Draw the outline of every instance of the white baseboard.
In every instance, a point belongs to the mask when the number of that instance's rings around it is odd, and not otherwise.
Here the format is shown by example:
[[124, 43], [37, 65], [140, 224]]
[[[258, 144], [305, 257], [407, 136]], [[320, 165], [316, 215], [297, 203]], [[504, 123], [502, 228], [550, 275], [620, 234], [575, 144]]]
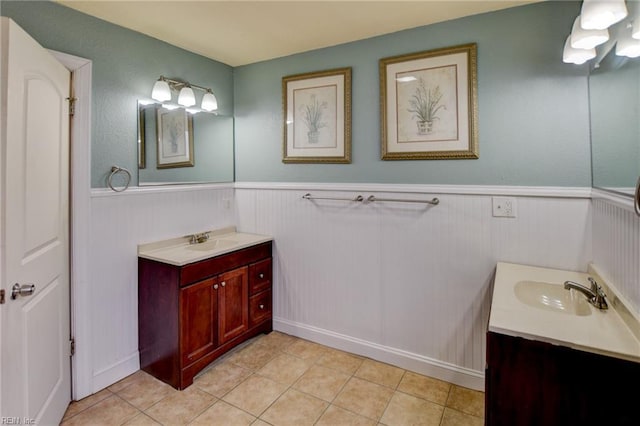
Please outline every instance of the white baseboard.
[[95, 373], [93, 377], [93, 393], [95, 393], [134, 373], [140, 369], [139, 358], [139, 353], [138, 351], [121, 360]]
[[390, 364], [421, 374], [449, 382], [464, 387], [476, 390], [484, 391], [485, 386], [484, 379], [484, 372], [463, 368], [420, 355], [356, 338], [308, 325], [291, 321], [281, 318], [273, 318], [273, 325], [274, 330], [305, 339], [321, 344]]
[[332, 183], [310, 182], [306, 183], [292, 182], [234, 182], [234, 189], [281, 190], [316, 191], [382, 192], [395, 193], [438, 194], [460, 195], [501, 196], [541, 197], [546, 198], [580, 198], [587, 199], [591, 197], [591, 187], [545, 187], [492, 185], [441, 185], [419, 184], [391, 184], [369, 183]]

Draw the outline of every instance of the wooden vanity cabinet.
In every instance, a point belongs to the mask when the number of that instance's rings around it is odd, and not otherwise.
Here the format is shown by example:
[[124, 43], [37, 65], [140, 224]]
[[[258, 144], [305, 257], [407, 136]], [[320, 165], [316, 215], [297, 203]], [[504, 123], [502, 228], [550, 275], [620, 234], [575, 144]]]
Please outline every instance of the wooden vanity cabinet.
[[492, 332], [487, 332], [487, 364], [485, 380], [485, 422], [487, 426], [592, 425], [638, 425], [636, 384], [640, 381], [640, 364], [634, 362], [539, 341]]
[[232, 348], [252, 337], [272, 331], [271, 288], [272, 274], [271, 241], [230, 253], [182, 266], [176, 266], [153, 260], [138, 258], [139, 274], [138, 295], [139, 339], [140, 364], [142, 369], [177, 389], [184, 389], [192, 384], [194, 376], [214, 360]]

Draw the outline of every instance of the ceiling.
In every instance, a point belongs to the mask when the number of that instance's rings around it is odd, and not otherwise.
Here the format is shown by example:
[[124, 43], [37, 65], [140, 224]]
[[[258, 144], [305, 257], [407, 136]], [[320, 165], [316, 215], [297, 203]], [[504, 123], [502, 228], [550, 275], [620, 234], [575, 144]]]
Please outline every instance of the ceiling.
[[85, 13], [164, 41], [187, 50], [232, 66], [238, 66], [371, 37], [434, 23], [534, 2], [539, 0], [480, 0], [367, 1], [363, 0], [347, 1], [332, 0], [318, 1], [301, 0], [293, 1], [272, 1], [218, 0], [198, 1], [176, 0], [169, 1], [147, 0], [130, 1], [114, 0], [57, 0], [61, 4]]

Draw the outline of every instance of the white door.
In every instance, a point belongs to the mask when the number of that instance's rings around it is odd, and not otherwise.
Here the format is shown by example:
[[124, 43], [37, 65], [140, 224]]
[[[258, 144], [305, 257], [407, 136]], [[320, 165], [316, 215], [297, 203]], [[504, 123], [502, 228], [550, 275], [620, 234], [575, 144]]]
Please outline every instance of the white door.
[[[0, 304], [0, 382], [0, 416], [3, 422], [35, 423], [39, 425], [58, 425], [70, 400], [70, 319], [68, 223], [69, 129], [68, 100], [70, 89], [70, 72], [10, 19], [2, 18], [0, 35], [2, 52], [2, 110], [0, 163], [1, 199], [1, 284], [5, 294], [4, 304]], [[14, 284], [25, 287], [24, 294], [11, 298]], [[34, 294], [27, 295], [30, 283], [35, 286]]]

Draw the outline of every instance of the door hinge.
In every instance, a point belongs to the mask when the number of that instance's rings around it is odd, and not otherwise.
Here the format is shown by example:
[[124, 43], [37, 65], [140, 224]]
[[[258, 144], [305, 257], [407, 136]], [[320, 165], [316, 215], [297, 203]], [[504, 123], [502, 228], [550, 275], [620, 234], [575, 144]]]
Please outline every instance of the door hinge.
[[4, 289], [0, 289], [0, 304], [5, 304], [5, 291]]
[[70, 340], [70, 355], [73, 356], [75, 355], [75, 339], [73, 338], [71, 339]]
[[75, 112], [75, 104], [77, 100], [77, 98], [75, 97], [69, 97], [65, 99], [69, 101], [69, 114], [70, 116], [74, 116]]

